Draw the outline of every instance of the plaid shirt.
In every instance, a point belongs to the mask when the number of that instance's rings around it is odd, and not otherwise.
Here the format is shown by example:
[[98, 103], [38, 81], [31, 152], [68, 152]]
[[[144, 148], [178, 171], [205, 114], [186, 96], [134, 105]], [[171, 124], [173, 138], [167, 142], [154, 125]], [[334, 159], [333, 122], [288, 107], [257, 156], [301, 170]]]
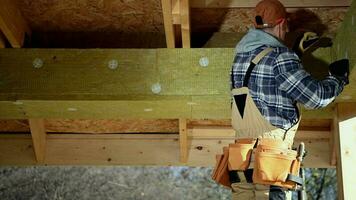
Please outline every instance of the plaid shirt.
[[[325, 107], [334, 100], [337, 95], [341, 93], [344, 85], [338, 81], [334, 76], [327, 76], [324, 80], [320, 81], [313, 79], [303, 68], [297, 55], [286, 47], [271, 47], [275, 49], [264, 57], [255, 67], [251, 74], [248, 86], [252, 97], [257, 107], [263, 116], [273, 125], [286, 130], [298, 122], [299, 116], [298, 109], [296, 105], [297, 102], [303, 104], [306, 108], [313, 109]], [[231, 74], [232, 88], [238, 88], [242, 87], [245, 74], [253, 58], [267, 46], [263, 46], [251, 51], [236, 54], [232, 68]]]

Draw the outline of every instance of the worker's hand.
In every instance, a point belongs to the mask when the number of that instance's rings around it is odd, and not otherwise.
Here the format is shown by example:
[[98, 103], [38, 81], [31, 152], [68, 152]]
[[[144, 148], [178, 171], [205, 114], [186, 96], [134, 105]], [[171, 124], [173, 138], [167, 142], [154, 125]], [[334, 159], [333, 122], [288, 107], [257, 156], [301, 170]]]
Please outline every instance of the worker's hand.
[[331, 38], [325, 37], [319, 37], [316, 33], [312, 32], [305, 32], [297, 38], [294, 44], [293, 49], [297, 54], [300, 58], [305, 54], [311, 53], [317, 49], [321, 47], [329, 47], [332, 45], [332, 41]]
[[332, 75], [341, 81], [344, 82], [345, 85], [349, 84], [349, 60], [347, 59], [342, 59], [337, 61], [336, 61], [330, 64], [329, 67], [329, 71], [331, 75]]

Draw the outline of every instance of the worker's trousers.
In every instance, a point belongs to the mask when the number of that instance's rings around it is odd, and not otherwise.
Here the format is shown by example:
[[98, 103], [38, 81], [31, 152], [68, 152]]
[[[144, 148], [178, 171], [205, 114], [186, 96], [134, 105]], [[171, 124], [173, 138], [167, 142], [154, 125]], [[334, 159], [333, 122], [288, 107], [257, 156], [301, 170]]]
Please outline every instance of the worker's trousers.
[[232, 200], [269, 200], [267, 199], [274, 200], [291, 200], [292, 198], [292, 193], [291, 191], [287, 191], [279, 187], [271, 186], [266, 186], [255, 184], [257, 185], [250, 183], [234, 183], [230, 186], [232, 186]]

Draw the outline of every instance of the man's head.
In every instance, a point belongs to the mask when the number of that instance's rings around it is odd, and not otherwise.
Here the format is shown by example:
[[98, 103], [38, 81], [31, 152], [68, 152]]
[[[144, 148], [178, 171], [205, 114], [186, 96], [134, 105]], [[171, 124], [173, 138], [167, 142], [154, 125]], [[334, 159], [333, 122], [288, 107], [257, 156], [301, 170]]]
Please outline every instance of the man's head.
[[285, 35], [288, 31], [287, 18], [287, 13], [285, 8], [282, 3], [281, 3], [277, 0], [262, 0], [256, 5], [255, 12], [255, 27], [259, 29], [262, 29], [267, 32], [282, 40], [284, 40], [285, 39]]

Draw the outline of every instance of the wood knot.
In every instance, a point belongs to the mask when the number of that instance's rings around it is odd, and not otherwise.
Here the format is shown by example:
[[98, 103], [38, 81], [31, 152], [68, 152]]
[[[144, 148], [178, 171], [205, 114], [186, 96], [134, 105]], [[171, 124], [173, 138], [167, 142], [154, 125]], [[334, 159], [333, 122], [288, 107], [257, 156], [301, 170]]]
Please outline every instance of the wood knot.
[[197, 146], [196, 149], [198, 150], [202, 150], [204, 148], [201, 146]]

